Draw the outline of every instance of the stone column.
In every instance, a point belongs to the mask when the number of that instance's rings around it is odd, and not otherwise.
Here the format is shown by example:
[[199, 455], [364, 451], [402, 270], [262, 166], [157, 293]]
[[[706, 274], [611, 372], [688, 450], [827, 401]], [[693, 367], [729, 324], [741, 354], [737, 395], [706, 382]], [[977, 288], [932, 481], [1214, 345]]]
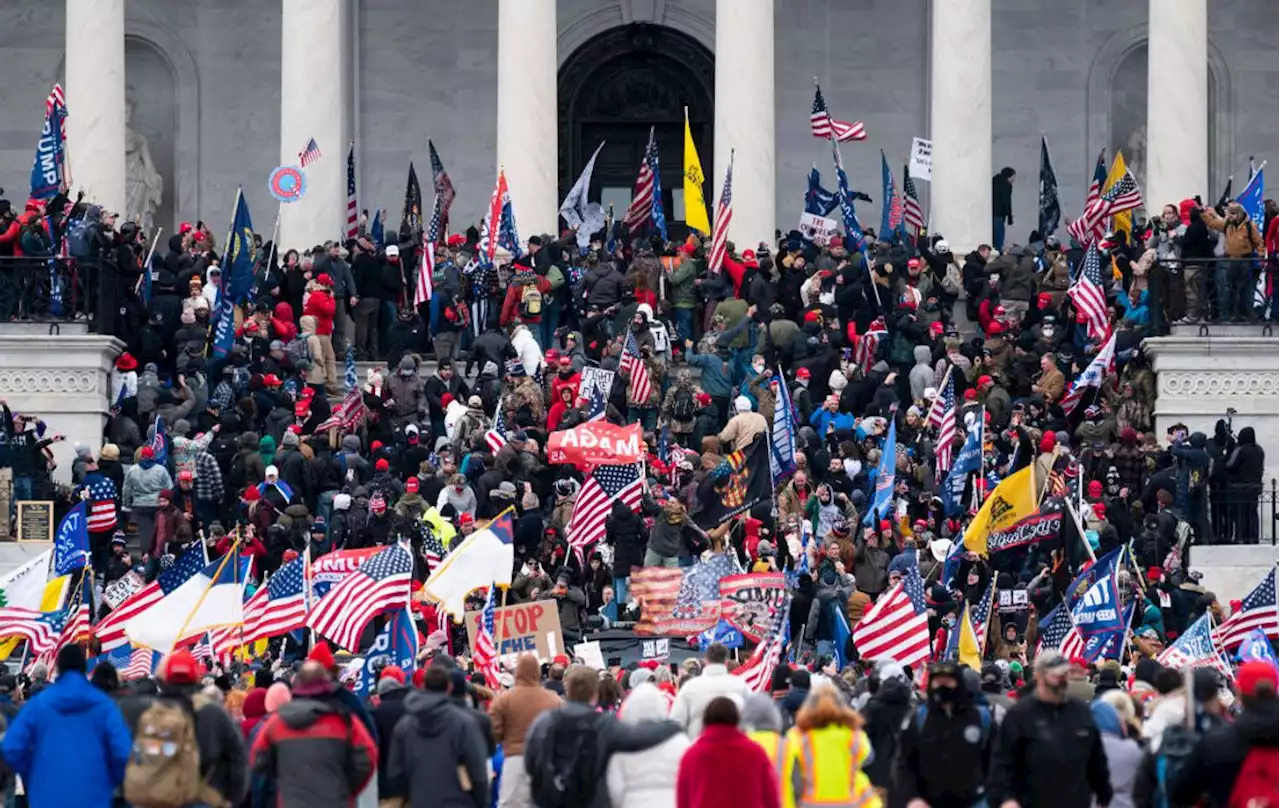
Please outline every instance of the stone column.
[[[304, 169], [307, 190], [300, 201], [280, 205], [279, 254], [290, 248], [305, 249], [335, 238], [346, 229], [346, 167], [349, 100], [344, 94], [343, 65], [350, 63], [341, 56], [347, 48], [342, 19], [343, 0], [282, 0], [280, 164], [299, 166], [299, 154], [313, 137], [323, 156]], [[254, 212], [256, 229], [270, 237], [275, 211]]]
[[87, 200], [102, 205], [107, 211], [124, 212], [126, 203], [125, 143], [126, 139], [124, 0], [66, 0], [65, 68], [68, 115], [66, 124], [72, 192], [83, 188]]
[[[991, 0], [936, 0], [932, 3], [930, 113], [930, 128], [933, 151], [929, 217], [934, 231], [946, 237], [958, 256], [992, 239], [991, 191], [992, 149]], [[1022, 193], [1035, 194], [1034, 180], [1022, 183]], [[1015, 240], [1009, 232], [1005, 243]]]
[[521, 238], [543, 233], [555, 234], [558, 229], [558, 176], [557, 25], [556, 0], [499, 0], [498, 28], [497, 137], [497, 163], [505, 171]]
[[1207, 56], [1207, 0], [1149, 0], [1147, 134], [1145, 208], [1155, 216], [1162, 206], [1198, 194], [1209, 196], [1208, 179], [1208, 79]]
[[[774, 0], [717, 0], [714, 138], [714, 159], [705, 193], [709, 205], [708, 216], [713, 226], [731, 149], [734, 153], [733, 214], [729, 235], [739, 250], [754, 249], [758, 241], [774, 242], [773, 235], [778, 223], [776, 212], [776, 183], [774, 65]], [[706, 154], [700, 155], [706, 170]]]

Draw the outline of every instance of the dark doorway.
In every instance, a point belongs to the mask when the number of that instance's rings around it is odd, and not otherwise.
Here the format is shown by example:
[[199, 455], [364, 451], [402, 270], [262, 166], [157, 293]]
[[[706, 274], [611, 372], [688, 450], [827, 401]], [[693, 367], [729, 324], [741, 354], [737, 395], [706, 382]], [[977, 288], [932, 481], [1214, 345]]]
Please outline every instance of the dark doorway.
[[[682, 194], [684, 110], [687, 106], [692, 134], [705, 172], [711, 171], [714, 110], [714, 55], [690, 36], [663, 26], [637, 24], [612, 29], [590, 40], [571, 55], [559, 70], [559, 175], [560, 199], [566, 194], [600, 142], [607, 143], [596, 162], [590, 194], [592, 200], [602, 199], [602, 192], [632, 188], [645, 150], [651, 126], [659, 144], [660, 176], [670, 239], [681, 238], [688, 232], [682, 221], [676, 222], [675, 194]], [[615, 206], [615, 215], [621, 217], [625, 211]]]

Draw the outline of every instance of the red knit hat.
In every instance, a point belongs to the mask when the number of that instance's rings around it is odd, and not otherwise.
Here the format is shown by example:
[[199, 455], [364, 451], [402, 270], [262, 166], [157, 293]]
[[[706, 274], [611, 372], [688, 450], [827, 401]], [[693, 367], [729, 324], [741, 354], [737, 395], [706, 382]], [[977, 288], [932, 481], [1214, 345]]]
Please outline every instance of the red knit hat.
[[1098, 480], [1092, 480], [1088, 483], [1087, 490], [1087, 495], [1092, 498], [1097, 498], [1102, 496], [1103, 490], [1102, 482]]
[[261, 494], [259, 490], [256, 486], [249, 486], [244, 491], [241, 496], [243, 500], [250, 502], [261, 500]]
[[311, 650], [307, 657], [307, 661], [312, 661], [320, 663], [327, 670], [333, 670], [336, 664], [334, 654], [326, 642], [321, 641]]
[[1257, 660], [1243, 663], [1237, 671], [1236, 682], [1242, 696], [1257, 696], [1260, 685], [1269, 684], [1273, 694], [1278, 688], [1277, 668], [1266, 662]]

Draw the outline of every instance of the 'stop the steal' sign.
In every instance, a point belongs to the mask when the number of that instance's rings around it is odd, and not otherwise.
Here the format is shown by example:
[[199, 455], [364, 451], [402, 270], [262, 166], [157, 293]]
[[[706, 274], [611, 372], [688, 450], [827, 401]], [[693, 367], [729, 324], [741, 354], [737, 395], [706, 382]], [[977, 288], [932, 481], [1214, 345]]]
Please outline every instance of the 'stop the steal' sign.
[[[557, 602], [552, 599], [498, 608], [494, 609], [494, 643], [499, 657], [529, 652], [535, 653], [542, 662], [550, 662], [556, 655], [565, 653]], [[470, 646], [474, 647], [477, 632], [481, 617], [481, 611], [466, 611], [465, 619]]]

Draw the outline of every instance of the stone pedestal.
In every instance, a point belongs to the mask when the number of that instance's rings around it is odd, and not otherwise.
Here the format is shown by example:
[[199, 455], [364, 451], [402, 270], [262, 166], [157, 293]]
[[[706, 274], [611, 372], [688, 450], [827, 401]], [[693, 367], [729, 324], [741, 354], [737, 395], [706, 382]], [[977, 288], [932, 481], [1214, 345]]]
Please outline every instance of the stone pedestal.
[[0, 399], [6, 402], [13, 413], [23, 413], [39, 417], [47, 423], [47, 435], [62, 434], [67, 440], [51, 445], [57, 466], [53, 476], [56, 482], [69, 484], [75, 444], [80, 443], [90, 447], [96, 456], [103, 442], [102, 436], [110, 404], [110, 373], [114, 359], [124, 348], [123, 343], [112, 337], [89, 335], [40, 336], [13, 333], [0, 326]]
[[[557, 0], [498, 0], [497, 151], [499, 167], [505, 170], [517, 224], [522, 241], [541, 233], [558, 234], [558, 187], [557, 78]], [[431, 206], [429, 197], [423, 205]]]
[[1206, 190], [1208, 185], [1208, 75], [1207, 0], [1150, 0], [1149, 13], [1147, 124], [1147, 147], [1145, 207], [1154, 217], [1162, 207]]
[[1202, 573], [1201, 585], [1208, 591], [1214, 593], [1224, 606], [1232, 600], [1241, 599], [1251, 591], [1276, 564], [1276, 547], [1269, 544], [1258, 545], [1194, 546], [1190, 549], [1189, 567]]
[[66, 0], [65, 57], [66, 98], [69, 114], [66, 123], [72, 192], [83, 188], [88, 202], [99, 204], [107, 211], [124, 213], [126, 205], [126, 134], [124, 0]]
[[[714, 158], [704, 192], [709, 205], [708, 215], [713, 226], [731, 150], [735, 154], [732, 190], [733, 215], [728, 236], [740, 251], [755, 248], [758, 241], [773, 243], [776, 225], [776, 199], [774, 39], [775, 35], [774, 0], [718, 0], [716, 11], [716, 48]], [[701, 155], [703, 166], [707, 168], [706, 155]]]

